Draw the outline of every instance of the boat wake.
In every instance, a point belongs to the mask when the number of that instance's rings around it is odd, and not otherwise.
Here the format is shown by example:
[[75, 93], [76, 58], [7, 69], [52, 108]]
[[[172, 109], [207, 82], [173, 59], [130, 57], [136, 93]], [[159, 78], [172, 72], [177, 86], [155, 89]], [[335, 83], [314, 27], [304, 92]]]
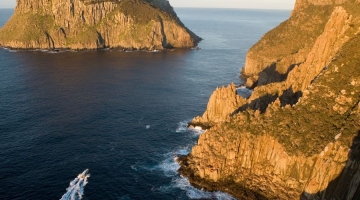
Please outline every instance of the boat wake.
[[87, 180], [90, 176], [91, 175], [87, 172], [90, 171], [87, 169], [80, 174], [73, 180], [70, 183], [68, 188], [66, 189], [67, 191], [62, 197], [60, 200], [80, 200], [84, 194], [84, 189], [87, 183], [88, 183]]

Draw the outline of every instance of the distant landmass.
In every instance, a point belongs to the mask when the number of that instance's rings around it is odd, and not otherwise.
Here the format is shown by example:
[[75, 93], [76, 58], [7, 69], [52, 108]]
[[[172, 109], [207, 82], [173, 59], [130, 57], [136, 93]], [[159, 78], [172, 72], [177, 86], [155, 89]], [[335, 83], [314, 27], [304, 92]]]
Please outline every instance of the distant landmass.
[[190, 125], [210, 128], [207, 132], [200, 136], [198, 142], [189, 155], [178, 159], [181, 164], [180, 173], [188, 177], [192, 184], [198, 187], [212, 191], [221, 190], [243, 199], [360, 199], [360, 58], [360, 0], [297, 0], [290, 18], [266, 34], [248, 51], [245, 66], [241, 74], [245, 81], [247, 87], [253, 89], [252, 95], [246, 99], [238, 96], [234, 84], [216, 90], [211, 96], [205, 114], [193, 119]]
[[54, 0], [23, 0], [17, 2], [14, 14], [0, 31], [0, 46], [4, 47], [20, 49], [93, 49], [110, 48], [158, 50], [169, 48], [190, 48], [196, 46], [201, 39], [187, 28], [182, 23], [167, 0], [74, 0], [70, 1]]

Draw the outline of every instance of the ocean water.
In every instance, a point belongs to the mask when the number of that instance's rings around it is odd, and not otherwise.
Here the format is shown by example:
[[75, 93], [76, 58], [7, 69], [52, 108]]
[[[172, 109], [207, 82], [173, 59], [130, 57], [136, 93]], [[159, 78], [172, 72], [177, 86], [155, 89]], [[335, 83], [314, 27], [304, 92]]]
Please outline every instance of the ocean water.
[[[18, 200], [41, 199], [153, 199], [233, 199], [228, 195], [220, 192], [210, 193], [193, 188], [188, 181], [177, 173], [178, 165], [174, 160], [179, 154], [188, 154], [202, 131], [186, 129], [186, 124], [191, 118], [204, 112], [209, 97], [215, 88], [233, 82], [242, 83], [238, 76], [244, 63], [246, 51], [265, 33], [290, 16], [290, 11], [272, 10], [208, 9], [174, 8], [186, 26], [204, 39], [199, 45], [200, 50], [180, 50], [161, 52], [122, 52], [115, 50], [101, 51], [69, 52], [16, 51], [5, 49], [0, 50], [0, 199]], [[13, 11], [1, 9], [0, 14], [0, 28], [9, 19]], [[81, 173], [88, 168], [90, 174]]]

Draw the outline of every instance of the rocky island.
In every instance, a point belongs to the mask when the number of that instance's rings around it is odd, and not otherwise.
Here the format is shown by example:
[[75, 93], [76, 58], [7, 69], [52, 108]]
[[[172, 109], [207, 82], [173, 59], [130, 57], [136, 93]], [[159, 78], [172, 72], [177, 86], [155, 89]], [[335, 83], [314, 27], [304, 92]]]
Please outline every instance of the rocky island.
[[360, 0], [297, 0], [290, 18], [266, 34], [248, 51], [245, 66], [242, 71], [242, 76], [246, 78], [246, 86], [254, 89], [252, 95], [246, 99], [238, 96], [234, 84], [216, 89], [210, 99], [204, 115], [194, 118], [190, 124], [209, 128], [207, 132], [202, 134], [189, 155], [180, 157], [178, 161], [181, 165], [179, 172], [188, 178], [195, 187], [212, 191], [219, 190], [227, 192], [241, 199], [360, 199], [360, 22]]
[[190, 48], [196, 46], [201, 39], [187, 28], [184, 26], [167, 0], [69, 0], [65, 1], [61, 0], [17, 0], [17, 5], [14, 14], [0, 31], [0, 46], [4, 47], [20, 49], [73, 49], [77, 50], [86, 49], [93, 49], [110, 48], [158, 50], [169, 48]]

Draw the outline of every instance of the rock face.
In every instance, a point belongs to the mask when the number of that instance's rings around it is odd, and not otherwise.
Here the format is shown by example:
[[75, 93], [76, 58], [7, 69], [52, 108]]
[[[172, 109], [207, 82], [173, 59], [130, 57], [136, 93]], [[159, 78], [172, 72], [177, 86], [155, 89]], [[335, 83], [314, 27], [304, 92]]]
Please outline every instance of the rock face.
[[[247, 99], [235, 101], [233, 96], [222, 99], [218, 88], [210, 99], [208, 107], [204, 115], [193, 120], [202, 123], [213, 121], [212, 128], [202, 135], [190, 154], [178, 160], [181, 164], [180, 173], [188, 177], [191, 183], [200, 188], [211, 190], [222, 190], [242, 199], [360, 199], [360, 67], [360, 13], [360, 2], [356, 0], [297, 0], [295, 8], [289, 19], [268, 33], [248, 51], [245, 69], [241, 72], [255, 82], [253, 94]], [[228, 102], [239, 102], [234, 104]]]
[[229, 119], [231, 114], [238, 108], [246, 102], [246, 100], [239, 96], [238, 96], [234, 82], [228, 86], [216, 89], [211, 96], [208, 103], [207, 108], [203, 116], [194, 118], [191, 123], [193, 126], [199, 125], [206, 128], [210, 127], [216, 124], [216, 123], [223, 122]]
[[293, 86], [293, 91], [302, 91], [306, 89], [310, 84], [313, 79], [324, 69], [324, 66], [328, 66], [334, 57], [335, 59], [336, 54], [344, 43], [346, 43], [349, 38], [346, 34], [349, 29], [352, 22], [352, 18], [343, 7], [336, 7], [331, 15], [329, 20], [326, 25], [324, 31], [316, 40], [305, 61], [299, 66], [297, 66], [290, 72], [286, 81], [286, 87]]
[[0, 31], [0, 46], [13, 48], [28, 49], [87, 49], [110, 48], [143, 49], [187, 48], [196, 46], [201, 39], [183, 25], [170, 5], [168, 1], [164, 0], [56, 0], [17, 0], [17, 4], [14, 15], [11, 18]]
[[[196, 162], [195, 176], [201, 179], [206, 179], [210, 184], [214, 182], [226, 182], [232, 179], [235, 184], [239, 184], [264, 196], [269, 199], [299, 199], [302, 192], [307, 192], [302, 196], [306, 199], [311, 199], [317, 192], [325, 190], [328, 186], [329, 182], [337, 178], [345, 168], [347, 172], [343, 175], [347, 182], [338, 183], [336, 186], [343, 187], [337, 191], [327, 191], [329, 197], [337, 197], [341, 199], [355, 199], [351, 190], [357, 192], [357, 184], [350, 188], [350, 182], [358, 182], [358, 177], [354, 176], [359, 167], [357, 162], [352, 160], [348, 160], [349, 148], [342, 146], [339, 142], [329, 143], [320, 154], [308, 157], [304, 156], [290, 156], [278, 141], [269, 135], [255, 136], [250, 133], [237, 135], [238, 133], [229, 130], [220, 128], [218, 131], [212, 130], [210, 134], [205, 134], [200, 137], [198, 144], [192, 151], [192, 155], [196, 156]], [[223, 131], [228, 131], [227, 134], [231, 134], [231, 137], [223, 137]], [[228, 191], [238, 197], [237, 191]], [[215, 155], [208, 156], [209, 149], [214, 149], [210, 152]]]
[[[327, 60], [332, 55], [323, 55], [331, 53], [322, 51], [325, 49], [331, 49], [331, 51], [336, 52], [336, 48], [339, 48], [346, 38], [337, 38], [346, 36], [344, 34], [348, 29], [352, 19], [348, 19], [349, 15], [346, 12], [343, 7], [338, 7], [335, 11], [333, 6], [340, 5], [355, 3], [348, 0], [330, 1], [298, 0], [294, 10], [290, 18], [271, 31], [264, 35], [262, 39], [250, 49], [247, 55], [245, 66], [243, 70], [243, 74], [258, 82], [251, 81], [254, 85], [247, 85], [250, 87], [256, 85], [265, 85], [272, 82], [281, 82], [287, 79], [288, 74], [293, 68], [306, 62], [308, 63], [312, 61], [318, 62], [312, 59], [323, 59]], [[322, 9], [314, 12], [315, 7], [322, 7]], [[335, 49], [328, 48], [335, 44]], [[318, 64], [323, 67], [323, 62]], [[313, 54], [321, 52], [321, 55]]]

